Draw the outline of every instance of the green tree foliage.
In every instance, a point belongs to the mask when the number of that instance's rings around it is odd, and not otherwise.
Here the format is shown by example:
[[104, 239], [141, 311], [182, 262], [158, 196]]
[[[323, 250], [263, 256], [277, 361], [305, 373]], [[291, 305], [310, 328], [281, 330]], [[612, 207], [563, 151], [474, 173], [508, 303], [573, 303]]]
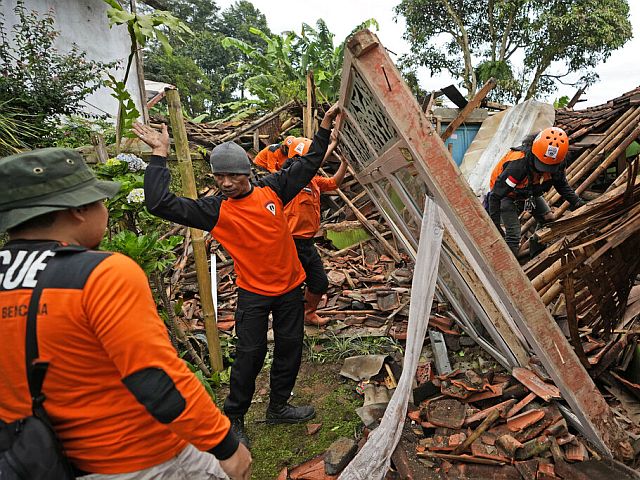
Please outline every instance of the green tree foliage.
[[[323, 101], [332, 102], [338, 97], [345, 42], [334, 47], [334, 34], [329, 31], [324, 21], [320, 18], [314, 27], [303, 23], [300, 35], [291, 31], [270, 35], [255, 28], [250, 29], [250, 33], [261, 36], [267, 47], [261, 50], [237, 38], [226, 37], [223, 44], [226, 48], [240, 50], [246, 59], [236, 63], [236, 72], [225, 78], [222, 86], [227, 87], [228, 83], [242, 79], [241, 90], [247, 90], [253, 98], [243, 103], [243, 107], [250, 103], [262, 109], [271, 109], [294, 99], [302, 101], [306, 99], [306, 76], [309, 71], [313, 72], [318, 93]], [[354, 31], [373, 26], [378, 27], [377, 21], [370, 19], [356, 27]]]
[[258, 48], [264, 48], [265, 44], [260, 37], [249, 32], [250, 26], [255, 26], [264, 31], [269, 32], [265, 16], [248, 1], [240, 0], [221, 12], [214, 0], [175, 0], [166, 5], [172, 14], [184, 21], [194, 32], [194, 36], [175, 47], [172, 57], [168, 59], [162, 55], [159, 45], [151, 45], [145, 52], [145, 70], [147, 78], [176, 85], [180, 89], [182, 102], [187, 114], [191, 117], [207, 112], [214, 118], [226, 113], [224, 106], [233, 100], [237, 85], [233, 82], [226, 91], [221, 88], [222, 80], [234, 71], [234, 64], [242, 60], [242, 53], [228, 50], [222, 47], [222, 40], [227, 36], [234, 36]]
[[566, 83], [566, 76], [579, 73], [583, 75], [577, 81], [566, 84], [583, 86], [595, 81], [594, 67], [627, 42], [632, 36], [628, 0], [403, 0], [394, 10], [405, 18], [407, 23], [405, 38], [411, 44], [411, 53], [403, 62], [413, 66], [425, 66], [434, 73], [447, 71], [461, 82], [472, 97], [480, 85], [493, 75], [499, 80], [498, 87], [492, 94], [494, 99], [516, 102], [520, 100], [548, 95], [556, 90], [558, 82]]
[[29, 134], [29, 130], [19, 129], [13, 133], [18, 145], [35, 147], [47, 145], [48, 138], [53, 129], [58, 116], [80, 113], [83, 99], [101, 85], [101, 72], [111, 65], [87, 60], [85, 52], [81, 51], [75, 46], [68, 53], [62, 54], [55, 47], [55, 42], [60, 33], [53, 28], [55, 21], [51, 11], [44, 15], [26, 9], [23, 1], [19, 1], [14, 9], [19, 22], [11, 28], [11, 35], [6, 29], [4, 19], [0, 16], [0, 104], [10, 105], [13, 113], [29, 123], [38, 133], [37, 137]]

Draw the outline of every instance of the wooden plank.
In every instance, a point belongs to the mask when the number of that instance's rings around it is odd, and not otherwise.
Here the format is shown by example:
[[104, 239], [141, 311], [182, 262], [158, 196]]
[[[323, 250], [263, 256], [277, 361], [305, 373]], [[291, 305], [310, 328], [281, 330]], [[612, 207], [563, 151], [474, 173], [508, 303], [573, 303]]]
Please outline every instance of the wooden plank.
[[462, 124], [472, 111], [476, 109], [489, 92], [495, 87], [497, 83], [496, 79], [491, 77], [484, 85], [467, 104], [460, 112], [458, 116], [450, 123], [446, 130], [442, 133], [441, 137], [443, 141], [447, 140], [456, 129]]
[[[439, 136], [435, 134], [416, 101], [386, 52], [371, 32], [365, 30], [353, 35], [349, 45], [353, 47], [346, 52], [343, 73], [341, 103], [349, 109], [371, 137], [380, 159], [394, 154], [388, 152], [391, 147], [400, 149], [406, 161], [405, 169], [411, 164], [415, 165], [430, 194], [446, 215], [479, 266], [484, 271], [491, 286], [502, 300], [509, 313], [555, 383], [580, 423], [582, 432], [604, 455], [621, 457], [629, 445], [627, 436], [617, 423], [609, 407], [580, 362], [502, 238], [455, 165]], [[374, 46], [368, 49], [356, 47], [360, 43]], [[392, 177], [392, 171], [384, 175]]]

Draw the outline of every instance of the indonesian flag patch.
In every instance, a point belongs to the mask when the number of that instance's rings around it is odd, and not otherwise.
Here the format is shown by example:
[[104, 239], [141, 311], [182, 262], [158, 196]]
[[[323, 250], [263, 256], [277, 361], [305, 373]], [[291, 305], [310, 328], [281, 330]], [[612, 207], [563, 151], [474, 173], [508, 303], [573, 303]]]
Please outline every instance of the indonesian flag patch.
[[265, 208], [273, 215], [275, 216], [276, 214], [276, 207], [275, 203], [270, 201], [265, 204]]
[[508, 176], [508, 177], [505, 181], [509, 187], [514, 188], [515, 188], [517, 184], [517, 180], [512, 176]]

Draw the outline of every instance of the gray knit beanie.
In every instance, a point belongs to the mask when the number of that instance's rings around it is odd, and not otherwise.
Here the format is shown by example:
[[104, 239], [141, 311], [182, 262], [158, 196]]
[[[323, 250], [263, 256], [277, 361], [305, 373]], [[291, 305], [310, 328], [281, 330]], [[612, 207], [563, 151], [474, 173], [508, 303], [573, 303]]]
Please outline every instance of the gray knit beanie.
[[213, 173], [230, 173], [250, 175], [251, 171], [251, 164], [247, 154], [242, 147], [233, 142], [225, 142], [215, 147], [212, 151], [210, 157], [211, 168]]

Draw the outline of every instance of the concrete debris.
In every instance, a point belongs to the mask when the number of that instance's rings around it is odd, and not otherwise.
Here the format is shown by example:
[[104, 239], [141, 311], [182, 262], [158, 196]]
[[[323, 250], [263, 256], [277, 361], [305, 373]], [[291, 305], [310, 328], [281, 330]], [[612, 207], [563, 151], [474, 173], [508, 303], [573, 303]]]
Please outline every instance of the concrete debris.
[[325, 473], [329, 475], [335, 475], [344, 469], [344, 468], [354, 456], [357, 450], [357, 443], [352, 439], [341, 437], [331, 445], [325, 454], [324, 461], [324, 465]]

